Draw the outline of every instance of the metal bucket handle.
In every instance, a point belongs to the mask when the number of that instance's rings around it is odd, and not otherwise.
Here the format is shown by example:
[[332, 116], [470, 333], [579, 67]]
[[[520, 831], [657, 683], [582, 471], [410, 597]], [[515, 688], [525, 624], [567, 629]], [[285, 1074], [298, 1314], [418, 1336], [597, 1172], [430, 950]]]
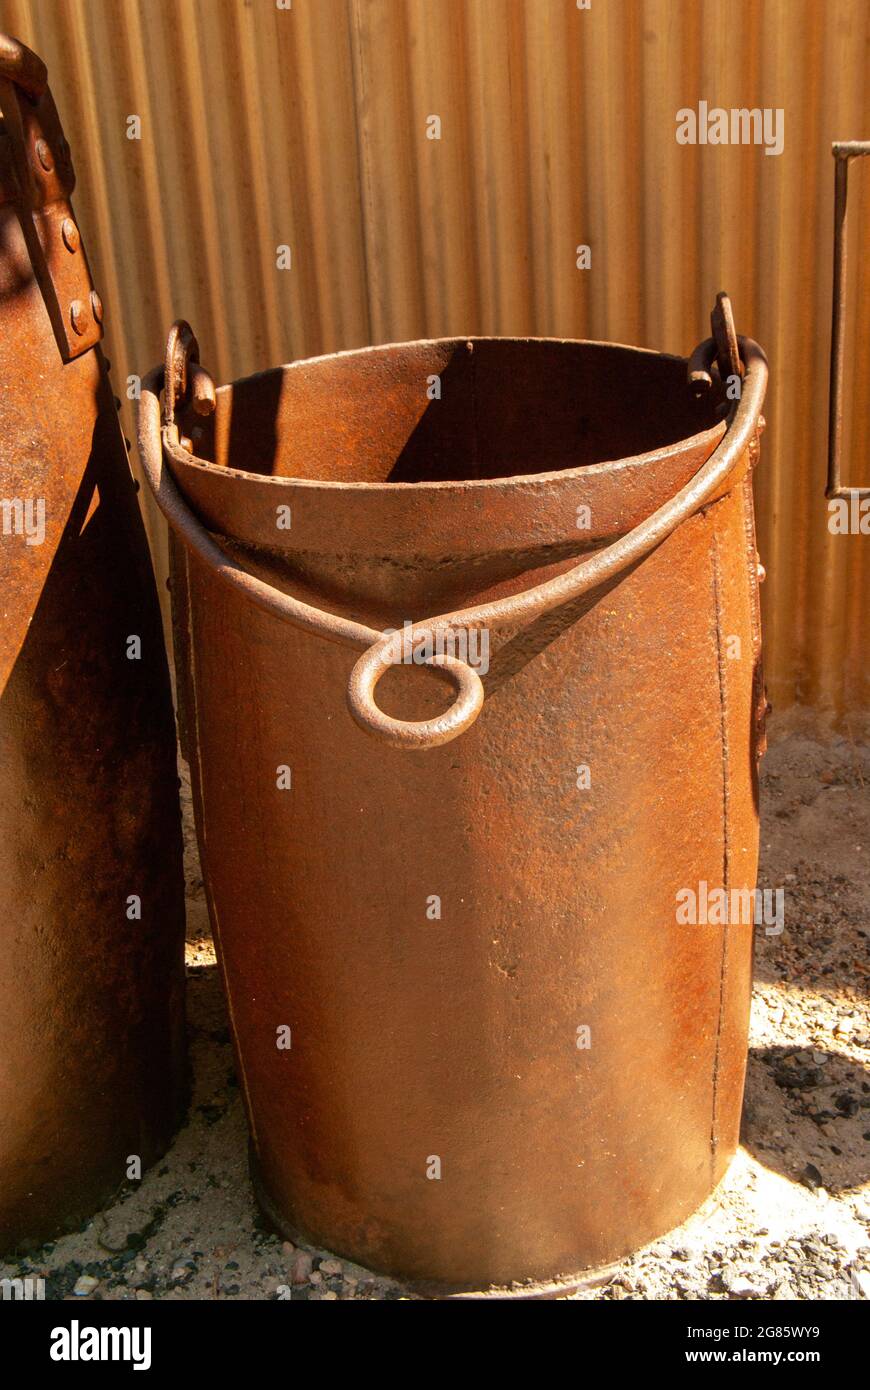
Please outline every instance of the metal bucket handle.
[[[739, 396], [719, 445], [690, 481], [677, 493], [625, 536], [595, 552], [561, 575], [511, 597], [425, 619], [404, 632], [387, 634], [305, 603], [249, 573], [222, 550], [188, 506], [163, 461], [164, 452], [183, 466], [194, 458], [180, 440], [174, 417], [177, 387], [188, 381], [196, 384], [194, 406], [203, 414], [215, 406], [204, 369], [188, 370], [188, 364], [198, 364], [198, 347], [189, 326], [179, 321], [170, 332], [166, 366], [154, 369], [142, 382], [137, 433], [143, 469], [158, 506], [186, 546], [221, 579], [268, 613], [331, 641], [365, 649], [351, 672], [347, 695], [350, 712], [360, 728], [394, 746], [409, 749], [428, 749], [452, 740], [471, 725], [481, 711], [485, 692], [478, 672], [459, 658], [442, 653], [425, 656], [422, 663], [443, 671], [455, 687], [456, 699], [447, 711], [436, 718], [412, 722], [388, 716], [375, 705], [374, 691], [389, 666], [402, 662], [408, 643], [428, 642], [451, 631], [477, 629], [493, 624], [523, 625], [570, 602], [618, 575], [653, 550], [713, 497], [733, 471], [763, 424], [760, 414], [767, 382], [767, 357], [753, 340], [735, 336], [727, 297], [720, 295], [712, 318], [715, 336], [696, 347], [688, 363], [689, 382], [697, 392], [712, 385], [714, 361], [723, 381], [733, 365], [733, 346], [738, 345], [743, 373]], [[166, 421], [161, 421], [159, 394], [167, 380], [171, 382]]]

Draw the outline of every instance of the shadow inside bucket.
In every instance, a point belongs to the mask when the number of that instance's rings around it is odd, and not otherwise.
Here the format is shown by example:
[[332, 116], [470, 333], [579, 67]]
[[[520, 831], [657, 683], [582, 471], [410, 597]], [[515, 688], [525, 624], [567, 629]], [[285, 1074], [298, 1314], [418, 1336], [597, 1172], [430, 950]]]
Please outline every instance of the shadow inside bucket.
[[620, 359], [619, 350], [580, 343], [485, 341], [458, 346], [438, 380], [440, 399], [432, 400], [399, 454], [387, 478], [401, 482], [489, 479], [570, 469], [643, 453], [674, 443], [716, 423], [715, 415], [687, 391], [684, 367], [675, 359], [655, 356], [640, 372]]
[[685, 362], [679, 358], [606, 344], [544, 340], [478, 339], [410, 343], [304, 361], [255, 375], [219, 391], [216, 422], [194, 421], [200, 457], [258, 474], [333, 482], [459, 482], [556, 472], [634, 456], [673, 445], [719, 423], [720, 415], [714, 398], [697, 398], [687, 387]]

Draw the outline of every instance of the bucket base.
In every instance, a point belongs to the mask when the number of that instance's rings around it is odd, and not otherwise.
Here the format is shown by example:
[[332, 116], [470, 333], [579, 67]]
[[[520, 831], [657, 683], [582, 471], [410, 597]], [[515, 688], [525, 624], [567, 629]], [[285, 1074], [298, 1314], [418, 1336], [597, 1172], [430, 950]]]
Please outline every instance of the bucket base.
[[[609, 1282], [619, 1267], [618, 1261], [610, 1264], [575, 1272], [558, 1279], [543, 1282], [527, 1281], [502, 1287], [465, 1290], [441, 1286], [433, 1283], [403, 1280], [379, 1271], [371, 1271], [378, 1277], [389, 1279], [420, 1299], [455, 1300], [551, 1300], [573, 1293], [603, 1286]], [[310, 1237], [287, 1221], [278, 1211], [268, 1194], [262, 1182], [253, 1146], [249, 1144], [249, 1171], [256, 1200], [261, 1213], [272, 1228], [286, 1239], [303, 1246], [312, 1244]], [[338, 1258], [352, 1259], [338, 1251], [333, 1251]]]

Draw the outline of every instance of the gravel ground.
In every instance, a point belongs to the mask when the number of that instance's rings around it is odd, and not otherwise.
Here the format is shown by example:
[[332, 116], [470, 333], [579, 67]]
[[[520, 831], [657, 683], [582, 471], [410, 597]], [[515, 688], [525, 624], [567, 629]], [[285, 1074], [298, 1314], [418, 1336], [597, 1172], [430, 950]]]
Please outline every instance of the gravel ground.
[[[688, 1223], [624, 1262], [572, 1299], [823, 1300], [870, 1297], [870, 1010], [868, 1006], [868, 904], [870, 897], [870, 745], [839, 736], [822, 743], [797, 729], [775, 743], [764, 760], [761, 886], [785, 888], [785, 932], [779, 937], [759, 936], [742, 1147], [719, 1190]], [[0, 1276], [42, 1275], [48, 1299], [393, 1299], [407, 1296], [400, 1287], [320, 1250], [296, 1249], [265, 1229], [255, 1209], [247, 1177], [245, 1125], [192, 837], [188, 827], [188, 1005], [194, 1088], [189, 1118], [164, 1161], [79, 1231], [0, 1268]]]

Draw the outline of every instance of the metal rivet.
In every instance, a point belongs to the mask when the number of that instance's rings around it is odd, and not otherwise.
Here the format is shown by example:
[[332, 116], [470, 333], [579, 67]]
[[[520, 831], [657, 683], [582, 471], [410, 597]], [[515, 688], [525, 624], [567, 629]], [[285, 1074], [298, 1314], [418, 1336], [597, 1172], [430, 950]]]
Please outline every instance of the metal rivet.
[[76, 252], [80, 244], [80, 236], [79, 231], [74, 221], [69, 217], [64, 219], [61, 227], [64, 244], [71, 253]]
[[72, 300], [69, 311], [71, 324], [75, 333], [79, 335], [84, 335], [86, 328], [86, 309], [84, 304], [79, 300]]
[[90, 302], [94, 318], [98, 324], [102, 324], [103, 318], [103, 308], [101, 299], [97, 292], [93, 290], [90, 296]]
[[38, 139], [35, 146], [36, 154], [40, 164], [45, 171], [51, 171], [54, 166], [52, 154], [50, 148], [44, 139]]

